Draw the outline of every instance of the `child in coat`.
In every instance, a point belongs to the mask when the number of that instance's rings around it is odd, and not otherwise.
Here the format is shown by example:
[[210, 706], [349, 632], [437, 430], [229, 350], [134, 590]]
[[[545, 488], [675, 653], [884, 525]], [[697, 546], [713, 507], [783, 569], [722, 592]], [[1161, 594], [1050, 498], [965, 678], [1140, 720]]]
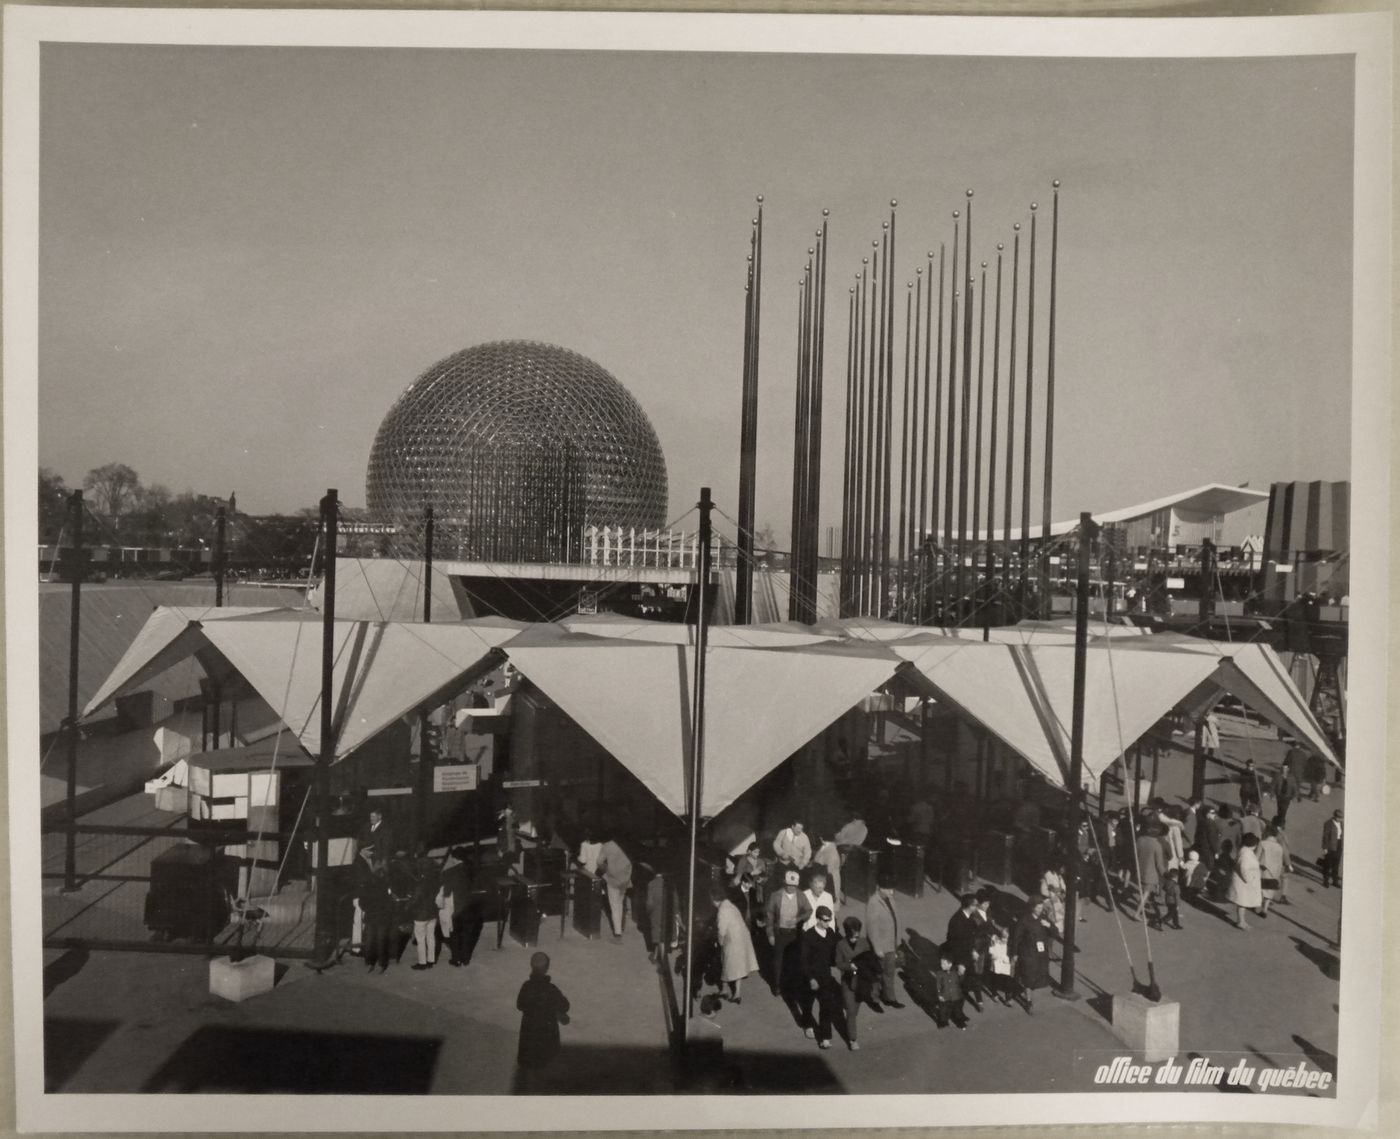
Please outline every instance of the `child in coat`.
[[934, 974], [936, 997], [933, 1012], [935, 1021], [939, 1028], [944, 1028], [951, 1020], [961, 1031], [966, 1029], [968, 1021], [963, 1011], [964, 993], [950, 953], [945, 951], [940, 954], [940, 967]]

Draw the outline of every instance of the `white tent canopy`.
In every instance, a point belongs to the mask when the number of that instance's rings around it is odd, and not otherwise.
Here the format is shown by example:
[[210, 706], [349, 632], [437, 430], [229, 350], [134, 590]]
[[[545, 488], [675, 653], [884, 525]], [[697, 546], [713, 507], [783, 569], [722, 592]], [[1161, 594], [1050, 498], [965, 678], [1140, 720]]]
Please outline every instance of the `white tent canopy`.
[[[926, 635], [889, 645], [896, 654], [911, 662], [939, 696], [987, 728], [1056, 785], [1066, 785], [1070, 763], [1074, 665], [1074, 646], [1051, 644], [995, 644]], [[1197, 653], [1132, 654], [1104, 645], [1091, 645], [1087, 651], [1083, 756], [1085, 783], [1091, 783], [1156, 722], [1203, 683], [1217, 668], [1213, 658]]]
[[[679, 815], [687, 810], [692, 721], [694, 651], [687, 647], [575, 635], [540, 625], [504, 646], [511, 663], [653, 792], [667, 808]], [[711, 647], [707, 652], [702, 815], [712, 818], [862, 698], [888, 681], [901, 662], [883, 649], [861, 645], [819, 644], [796, 648]]]
[[[156, 672], [202, 650], [213, 649], [237, 671], [314, 755], [321, 749], [322, 624], [319, 616], [298, 611], [157, 610], [83, 714], [87, 715]], [[523, 624], [495, 621], [442, 624], [336, 621], [333, 628], [332, 687], [335, 758], [346, 756], [404, 714], [433, 703], [463, 685], [493, 650], [516, 635]]]

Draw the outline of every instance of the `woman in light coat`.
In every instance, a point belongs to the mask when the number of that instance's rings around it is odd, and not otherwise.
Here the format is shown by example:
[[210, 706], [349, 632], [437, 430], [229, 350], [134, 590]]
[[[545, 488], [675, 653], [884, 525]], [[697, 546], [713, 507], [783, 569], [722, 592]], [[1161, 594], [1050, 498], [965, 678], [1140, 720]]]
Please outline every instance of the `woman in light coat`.
[[757, 971], [758, 963], [750, 932], [742, 912], [721, 890], [715, 890], [711, 896], [717, 907], [716, 931], [721, 953], [721, 981], [730, 988], [727, 999], [736, 1004], [741, 1003], [741, 986], [743, 978]]
[[1251, 833], [1242, 838], [1241, 846], [1227, 884], [1226, 901], [1234, 904], [1237, 908], [1236, 926], [1241, 929], [1249, 928], [1244, 917], [1247, 909], [1261, 910], [1262, 900], [1260, 863], [1257, 855], [1258, 839]]
[[1283, 895], [1284, 873], [1291, 869], [1286, 849], [1280, 840], [1277, 826], [1270, 825], [1263, 840], [1258, 845], [1258, 857], [1260, 866], [1262, 902], [1259, 915], [1266, 918], [1271, 904]]

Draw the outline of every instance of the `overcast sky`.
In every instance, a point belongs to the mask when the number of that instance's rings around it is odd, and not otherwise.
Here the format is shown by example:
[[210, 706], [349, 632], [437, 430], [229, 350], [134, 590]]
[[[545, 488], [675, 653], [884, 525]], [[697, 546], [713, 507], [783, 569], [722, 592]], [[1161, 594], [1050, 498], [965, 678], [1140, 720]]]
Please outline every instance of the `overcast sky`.
[[[1036, 199], [1047, 221], [1050, 179], [1062, 179], [1054, 516], [1121, 506], [1202, 484], [1348, 478], [1352, 311], [1352, 67], [1350, 59], [1139, 61], [618, 54], [375, 49], [145, 47], [47, 44], [42, 54], [40, 457], [74, 484], [97, 464], [120, 460], [175, 491], [238, 492], [240, 510], [267, 512], [311, 505], [330, 484], [361, 505], [369, 450], [380, 420], [404, 387], [435, 360], [483, 340], [525, 338], [560, 344], [596, 360], [634, 393], [654, 423], [668, 461], [673, 518], [709, 483], [722, 509], [736, 514], [744, 262], [755, 193], [767, 198], [757, 520], [785, 538], [789, 524], [797, 282], [823, 206], [831, 209], [824, 526], [838, 522], [848, 283], [897, 197], [900, 289], [926, 251], [951, 237], [951, 211], [975, 188], [976, 258], [990, 258]], [[1047, 339], [1037, 330], [1038, 376]]]

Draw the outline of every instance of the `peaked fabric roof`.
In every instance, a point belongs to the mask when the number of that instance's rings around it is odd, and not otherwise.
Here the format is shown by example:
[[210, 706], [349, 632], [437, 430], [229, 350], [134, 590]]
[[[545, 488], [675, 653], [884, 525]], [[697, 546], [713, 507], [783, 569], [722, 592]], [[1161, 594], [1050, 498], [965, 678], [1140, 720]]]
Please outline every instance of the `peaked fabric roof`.
[[[939, 696], [978, 721], [1057, 785], [1066, 785], [1069, 773], [1074, 666], [1073, 646], [997, 644], [927, 636], [916, 643], [893, 643], [890, 649], [913, 664]], [[1086, 785], [1092, 782], [1153, 724], [1195, 690], [1217, 669], [1216, 660], [1202, 653], [1124, 653], [1106, 645], [1091, 645], [1087, 652], [1083, 756]]]
[[1256, 642], [1226, 643], [1170, 634], [1159, 634], [1140, 643], [1116, 646], [1120, 649], [1160, 651], [1186, 651], [1215, 658], [1218, 666], [1209, 683], [1186, 700], [1185, 706], [1193, 717], [1199, 717], [1227, 691], [1277, 727], [1305, 742], [1320, 756], [1338, 767], [1342, 766], [1324, 730], [1314, 716], [1275, 650], [1267, 644]]
[[[338, 557], [335, 609], [337, 619], [418, 622], [423, 616], [423, 583], [425, 564], [422, 560], [402, 560], [391, 558], [354, 558]], [[439, 570], [432, 574], [432, 617], [434, 623], [458, 622], [471, 615], [471, 607], [455, 579]], [[311, 605], [318, 611], [322, 611], [323, 581], [310, 594]]]
[[[213, 648], [237, 670], [313, 755], [320, 751], [321, 618], [294, 611], [234, 613], [230, 610], [161, 610], [155, 612], [118, 669], [88, 707], [89, 714], [105, 701], [192, 653]], [[347, 755], [398, 718], [463, 686], [492, 650], [515, 636], [525, 626], [511, 622], [432, 624], [336, 621], [333, 630], [332, 692], [336, 758]]]
[[[541, 625], [504, 646], [512, 663], [675, 813], [687, 811], [690, 762], [694, 652], [687, 647], [576, 635]], [[711, 818], [866, 695], [887, 682], [901, 662], [883, 649], [858, 645], [818, 644], [797, 648], [710, 647], [706, 657], [706, 703], [702, 815]]]
[[214, 607], [161, 606], [152, 612], [110, 674], [85, 705], [81, 715], [87, 717], [118, 695], [141, 687], [160, 673], [192, 655], [207, 644], [200, 632], [201, 622], [240, 620], [270, 617], [285, 623], [319, 619], [318, 615], [308, 611], [266, 606], [236, 606]]

